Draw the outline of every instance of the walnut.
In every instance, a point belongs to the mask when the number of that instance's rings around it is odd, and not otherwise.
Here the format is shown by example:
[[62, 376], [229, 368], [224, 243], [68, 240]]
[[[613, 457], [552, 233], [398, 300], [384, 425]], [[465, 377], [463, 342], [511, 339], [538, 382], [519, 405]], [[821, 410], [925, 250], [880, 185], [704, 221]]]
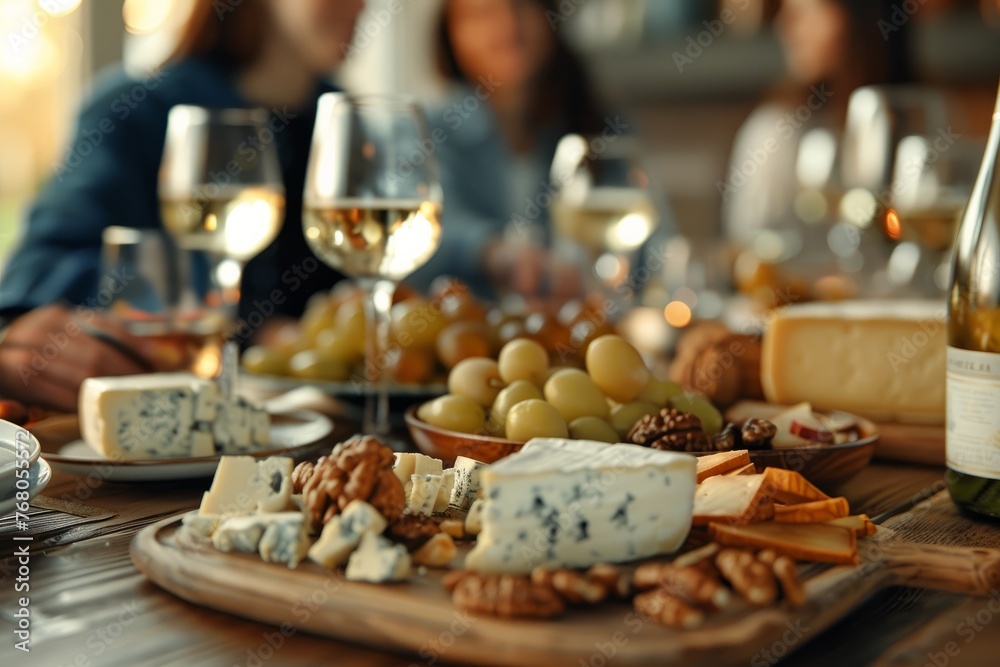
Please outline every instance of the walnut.
[[634, 600], [634, 607], [637, 612], [670, 627], [689, 629], [697, 627], [704, 622], [704, 612], [690, 605], [660, 588], [637, 595]]
[[693, 605], [701, 607], [712, 607], [720, 609], [727, 607], [730, 601], [729, 591], [725, 588], [714, 573], [698, 566], [678, 567], [670, 563], [647, 563], [640, 566], [635, 573], [634, 581], [637, 588], [642, 589], [658, 588]]
[[[772, 571], [779, 582], [785, 599], [794, 608], [802, 607], [806, 603], [807, 599], [803, 585], [798, 575], [796, 564], [790, 557], [782, 555], [775, 558], [771, 563]], [[761, 560], [759, 555], [757, 560]]]
[[742, 439], [739, 427], [731, 423], [727, 423], [721, 432], [714, 436], [713, 441], [715, 451], [730, 451], [742, 448]]
[[403, 544], [411, 551], [417, 550], [436, 535], [442, 532], [440, 526], [432, 517], [420, 514], [403, 513], [395, 522], [391, 523], [387, 531], [388, 536], [394, 541]]
[[293, 472], [293, 489], [302, 493], [305, 506], [310, 516], [312, 532], [318, 532], [323, 525], [347, 506], [352, 500], [359, 499], [369, 502], [391, 523], [400, 516], [406, 504], [402, 485], [392, 472], [393, 454], [391, 449], [372, 436], [355, 436], [335, 446], [330, 455], [321, 458], [314, 464], [300, 463]]
[[627, 437], [629, 442], [661, 450], [695, 452], [712, 451], [712, 444], [707, 435], [703, 432], [700, 420], [697, 416], [671, 408], [662, 408], [659, 413], [642, 417], [630, 430]]
[[717, 555], [715, 561], [716, 566], [723, 577], [747, 602], [754, 605], [765, 606], [772, 604], [777, 596], [777, 587], [776, 576], [771, 567], [760, 561], [749, 551], [729, 548], [721, 550]]
[[[534, 585], [551, 587], [567, 602], [575, 604], [585, 603], [590, 604], [595, 604], [607, 599], [612, 592], [612, 587], [607, 586], [604, 582], [596, 579], [588, 573], [570, 569], [558, 569], [550, 570], [543, 567], [538, 567], [531, 572], [531, 580]], [[617, 586], [617, 580], [613, 583]]]
[[447, 534], [442, 532], [433, 536], [411, 555], [413, 564], [436, 568], [445, 568], [453, 560], [457, 553], [457, 547], [452, 538]]
[[497, 616], [503, 618], [548, 618], [560, 613], [566, 608], [563, 600], [555, 590], [548, 586], [534, 584], [529, 577], [512, 575], [486, 575], [467, 571], [460, 573], [453, 573], [445, 578], [445, 585], [452, 589], [453, 602], [461, 610], [472, 613]]
[[741, 399], [763, 400], [764, 396], [760, 380], [760, 356], [761, 344], [759, 335], [731, 333], [723, 324], [706, 323], [688, 329], [677, 344], [677, 352], [670, 368], [670, 379], [704, 394], [716, 405], [727, 406]]
[[769, 421], [755, 418], [751, 418], [744, 423], [741, 429], [742, 446], [746, 449], [751, 450], [760, 450], [771, 449], [771, 443], [777, 432], [775, 425]]

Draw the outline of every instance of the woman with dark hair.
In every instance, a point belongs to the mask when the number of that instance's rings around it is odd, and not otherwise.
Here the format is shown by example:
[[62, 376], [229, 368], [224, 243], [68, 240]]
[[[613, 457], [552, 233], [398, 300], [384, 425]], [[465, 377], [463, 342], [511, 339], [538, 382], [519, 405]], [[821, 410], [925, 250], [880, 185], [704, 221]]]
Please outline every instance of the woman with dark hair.
[[838, 139], [843, 128], [850, 94], [861, 85], [902, 84], [911, 82], [908, 21], [901, 24], [892, 16], [895, 0], [783, 0], [776, 23], [790, 79], [773, 93], [770, 100], [755, 109], [737, 134], [726, 179], [717, 184], [723, 203], [723, 220], [728, 237], [750, 246], [761, 230], [786, 225], [795, 218], [794, 201], [798, 186], [796, 171], [801, 139], [811, 130], [822, 127]]
[[439, 70], [450, 86], [447, 103], [428, 114], [445, 192], [443, 244], [434, 258], [410, 280], [423, 285], [442, 273], [450, 273], [470, 283], [477, 292], [489, 294], [496, 285], [508, 286], [525, 294], [534, 294], [547, 275], [554, 293], [571, 294], [580, 288], [579, 275], [554, 259], [543, 249], [550, 195], [549, 169], [558, 140], [567, 133], [595, 134], [601, 132], [604, 122], [592, 96], [582, 66], [549, 23], [547, 13], [560, 11], [553, 0], [445, 0], [439, 19], [436, 54]]
[[[98, 287], [103, 228], [112, 225], [153, 228], [161, 226], [157, 194], [157, 176], [162, 154], [169, 108], [180, 103], [211, 107], [262, 107], [270, 109], [283, 129], [274, 136], [287, 193], [302, 192], [317, 96], [334, 89], [323, 80], [347, 51], [364, 0], [243, 0], [236, 2], [197, 0], [174, 53], [160, 70], [139, 82], [117, 70], [98, 81], [79, 115], [76, 133], [70, 144], [83, 159], [63, 164], [44, 188], [28, 214], [23, 237], [9, 260], [0, 290], [0, 394], [13, 392], [25, 401], [75, 412], [79, 385], [85, 377], [141, 372], [143, 365], [81, 329], [71, 305], [92, 301]], [[242, 305], [266, 300], [287, 269], [302, 265], [311, 255], [302, 236], [300, 197], [288, 197], [283, 229], [274, 243], [246, 266], [242, 288]], [[275, 308], [280, 314], [299, 315], [309, 295], [333, 283], [337, 275], [320, 266], [284, 290], [286, 299]], [[149, 367], [160, 368], [157, 351], [141, 338], [130, 335], [110, 318], [90, 314], [88, 324], [106, 331], [146, 358]], [[42, 356], [38, 349], [51, 344], [56, 354]]]

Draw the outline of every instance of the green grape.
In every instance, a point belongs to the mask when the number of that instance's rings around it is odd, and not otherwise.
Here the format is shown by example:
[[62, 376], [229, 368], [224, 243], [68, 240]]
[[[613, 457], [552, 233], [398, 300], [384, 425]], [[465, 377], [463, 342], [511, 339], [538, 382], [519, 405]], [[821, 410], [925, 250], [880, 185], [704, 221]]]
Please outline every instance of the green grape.
[[563, 369], [552, 375], [544, 385], [544, 398], [555, 407], [562, 415], [567, 423], [583, 416], [593, 416], [606, 419], [610, 411], [605, 396], [585, 371], [577, 369]]
[[614, 428], [606, 420], [591, 416], [584, 416], [574, 420], [569, 424], [568, 429], [570, 438], [582, 440], [587, 440], [610, 443], [617, 443], [620, 439], [618, 434]]
[[638, 351], [622, 337], [615, 335], [604, 335], [596, 339], [589, 345], [585, 356], [586, 368], [594, 382], [607, 396], [620, 403], [630, 402], [645, 388], [650, 379], [650, 373]]
[[547, 402], [537, 399], [528, 399], [517, 404], [508, 412], [505, 427], [506, 438], [518, 442], [525, 442], [536, 437], [568, 438], [568, 429], [565, 421], [557, 409]]
[[480, 357], [475, 357], [462, 360], [451, 370], [448, 379], [448, 388], [450, 393], [470, 397], [484, 408], [491, 406], [504, 385], [500, 377], [497, 362], [491, 359]]
[[485, 413], [482, 407], [474, 400], [466, 396], [449, 394], [437, 398], [420, 406], [417, 411], [417, 417], [423, 421], [439, 428], [465, 433], [473, 433], [482, 428], [485, 420]]
[[525, 380], [540, 386], [544, 384], [549, 368], [548, 354], [542, 345], [532, 340], [525, 338], [517, 338], [504, 345], [498, 356], [498, 365], [501, 378], [508, 384], [518, 380]]
[[659, 413], [660, 408], [657, 404], [637, 400], [623, 404], [619, 404], [612, 408], [611, 412], [610, 423], [620, 438], [624, 440], [634, 424], [646, 415]]

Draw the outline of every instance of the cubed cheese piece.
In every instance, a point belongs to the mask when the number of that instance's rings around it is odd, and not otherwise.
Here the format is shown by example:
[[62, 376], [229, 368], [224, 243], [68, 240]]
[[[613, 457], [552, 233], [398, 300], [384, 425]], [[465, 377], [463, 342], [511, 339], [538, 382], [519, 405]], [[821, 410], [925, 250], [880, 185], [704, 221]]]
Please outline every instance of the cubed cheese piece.
[[166, 373], [117, 377], [85, 379], [81, 387], [79, 402], [81, 433], [86, 443], [111, 460], [126, 460], [214, 456], [213, 439], [197, 429], [200, 420], [212, 418], [218, 401], [218, 392], [214, 383], [186, 373]]
[[257, 553], [265, 530], [272, 524], [286, 520], [286, 515], [301, 513], [288, 513], [258, 514], [223, 517], [212, 535], [212, 542], [216, 549], [225, 552], [237, 551], [248, 553]]
[[182, 518], [182, 524], [186, 532], [190, 535], [198, 539], [205, 540], [209, 540], [216, 528], [221, 518], [220, 515], [204, 514], [197, 512], [193, 512], [186, 515]]
[[485, 497], [481, 531], [474, 549], [467, 556], [465, 567], [487, 573], [527, 573], [537, 566], [578, 568], [604, 562], [623, 562], [675, 551], [684, 541], [690, 529], [696, 480], [696, 460], [690, 455], [660, 451], [634, 445], [537, 438], [529, 441], [521, 451], [482, 471], [481, 478]]
[[427, 474], [423, 475], [415, 474], [411, 476], [411, 489], [408, 501], [408, 508], [410, 512], [416, 514], [431, 515], [438, 498], [439, 491], [443, 480], [443, 475]]
[[248, 514], [255, 512], [281, 512], [289, 508], [292, 486], [291, 481], [292, 459], [287, 457], [271, 457], [261, 460], [250, 457], [224, 456], [221, 460], [209, 491], [205, 493], [199, 512], [203, 514], [232, 515]]
[[418, 453], [396, 453], [393, 472], [404, 486], [405, 492], [408, 498], [411, 488], [411, 479], [414, 474], [421, 475], [434, 474], [440, 476], [443, 472], [443, 464], [441, 460]]
[[261, 516], [278, 517], [267, 525], [259, 542], [259, 552], [262, 559], [267, 562], [284, 563], [290, 568], [294, 568], [305, 557], [310, 545], [307, 529], [306, 515], [301, 512], [295, 511]]
[[366, 532], [363, 537], [357, 550], [350, 556], [345, 575], [348, 580], [375, 583], [383, 583], [403, 580], [409, 575], [411, 564], [410, 556], [403, 545], [394, 545], [385, 538], [372, 532]]
[[370, 532], [378, 534], [384, 531], [387, 526], [386, 520], [375, 507], [364, 501], [357, 499], [350, 502], [341, 513], [326, 523], [318, 540], [309, 550], [308, 554], [310, 559], [323, 566], [331, 569], [345, 564], [349, 556], [357, 547], [365, 533]]
[[460, 455], [456, 460], [454, 468], [455, 472], [455, 481], [450, 500], [450, 504], [461, 509], [468, 510], [477, 498], [480, 490], [480, 477], [482, 472], [489, 465]]
[[483, 499], [476, 499], [470, 508], [465, 521], [465, 534], [472, 536], [479, 535], [482, 530], [482, 519], [484, 504]]
[[788, 405], [806, 401], [819, 411], [840, 410], [867, 416], [879, 421], [943, 422], [945, 406], [945, 358], [946, 354], [945, 305], [937, 302], [870, 302], [792, 305], [779, 310], [766, 331], [762, 347], [761, 382], [769, 402]]
[[455, 481], [455, 471], [453, 468], [445, 469], [442, 475], [442, 480], [433, 509], [434, 513], [444, 512], [448, 507], [450, 502], [451, 494]]
[[270, 417], [265, 411], [254, 406], [240, 396], [232, 401], [222, 404], [217, 418], [213, 424], [213, 432], [222, 452], [226, 454], [245, 454], [260, 450], [269, 445], [270, 427]]

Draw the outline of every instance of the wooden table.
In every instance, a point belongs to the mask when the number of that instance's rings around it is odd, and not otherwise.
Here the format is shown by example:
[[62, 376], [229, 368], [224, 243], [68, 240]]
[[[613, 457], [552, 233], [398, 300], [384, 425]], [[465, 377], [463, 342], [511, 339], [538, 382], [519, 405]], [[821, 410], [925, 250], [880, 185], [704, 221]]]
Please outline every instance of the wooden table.
[[[402, 656], [298, 633], [284, 635], [276, 628], [193, 606], [151, 585], [131, 564], [127, 547], [139, 529], [159, 519], [196, 508], [209, 481], [130, 485], [107, 483], [57, 473], [44, 495], [116, 512], [115, 517], [88, 524], [63, 538], [67, 544], [34, 554], [30, 566], [31, 653], [15, 650], [11, 627], [15, 598], [13, 575], [16, 565], [9, 558], [0, 569], [0, 617], [5, 628], [0, 646], [0, 665], [151, 666], [160, 665], [275, 665], [298, 667], [309, 665], [367, 666], [435, 664], [417, 656]], [[1000, 653], [999, 597], [990, 608], [988, 600], [898, 587], [881, 594], [826, 633], [785, 657], [781, 665], [928, 665], [960, 667], [998, 664]], [[841, 489], [854, 510], [875, 516], [903, 506], [942, 488], [942, 470], [935, 467], [876, 462]]]

